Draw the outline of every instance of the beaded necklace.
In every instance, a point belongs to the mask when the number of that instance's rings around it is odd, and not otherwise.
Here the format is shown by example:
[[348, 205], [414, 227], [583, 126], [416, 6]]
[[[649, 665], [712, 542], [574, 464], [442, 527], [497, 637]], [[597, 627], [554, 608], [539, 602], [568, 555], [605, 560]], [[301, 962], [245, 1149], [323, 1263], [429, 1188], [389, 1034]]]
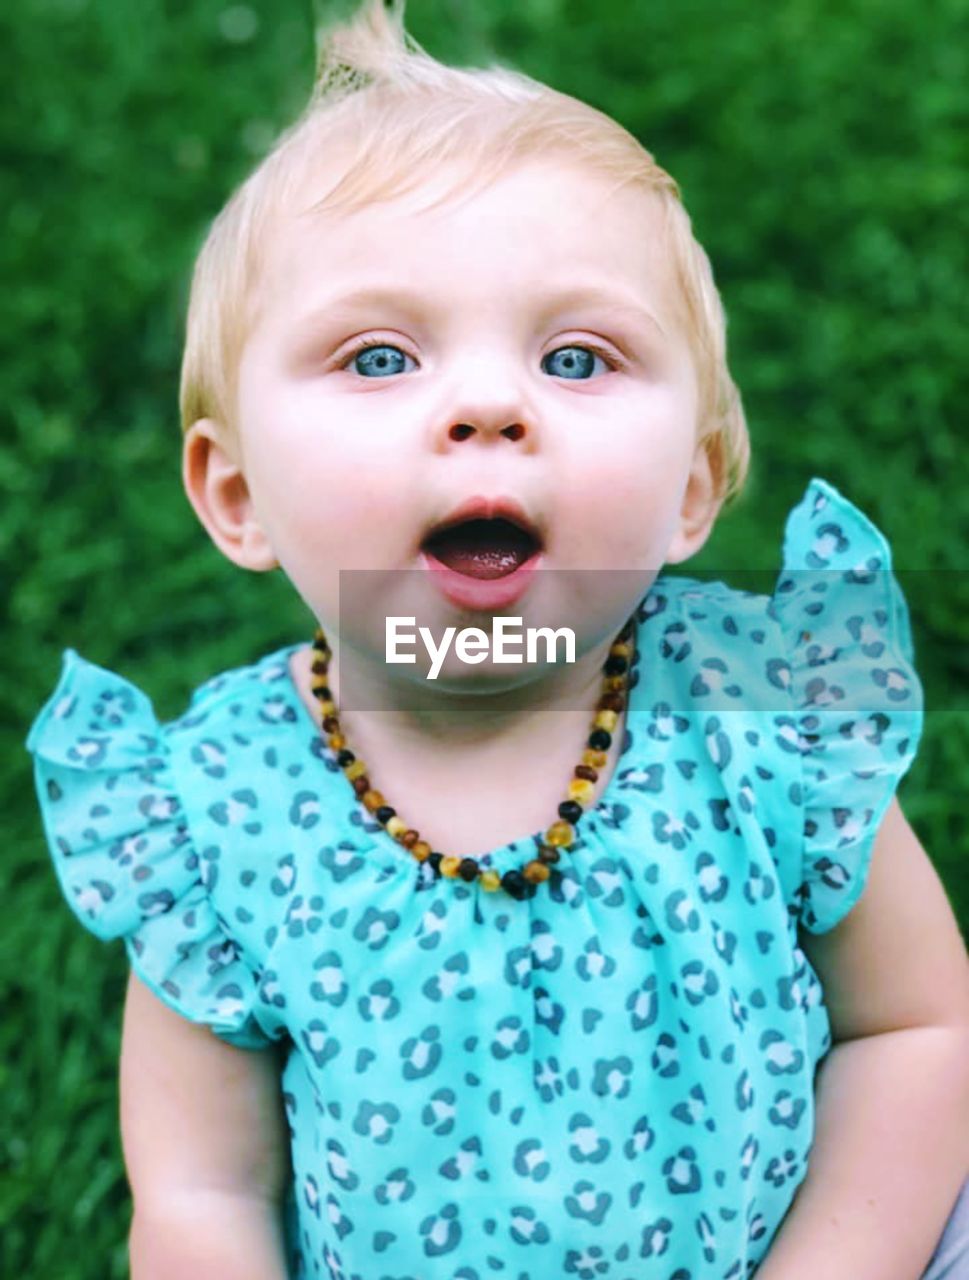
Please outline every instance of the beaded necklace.
[[577, 822], [593, 798], [599, 770], [605, 767], [613, 733], [627, 700], [629, 678], [635, 651], [634, 618], [629, 619], [615, 640], [603, 665], [603, 685], [585, 748], [568, 786], [567, 797], [558, 807], [558, 818], [546, 831], [535, 858], [501, 875], [492, 868], [482, 869], [474, 857], [447, 856], [436, 851], [402, 820], [380, 791], [373, 788], [364, 762], [350, 750], [340, 726], [336, 704], [328, 683], [328, 667], [332, 654], [322, 628], [316, 631], [313, 644], [312, 689], [321, 709], [323, 734], [356, 795], [387, 831], [420, 863], [430, 864], [435, 877], [459, 878], [468, 883], [478, 880], [485, 891], [502, 889], [518, 901], [533, 896], [538, 884], [549, 879], [552, 868], [575, 842]]

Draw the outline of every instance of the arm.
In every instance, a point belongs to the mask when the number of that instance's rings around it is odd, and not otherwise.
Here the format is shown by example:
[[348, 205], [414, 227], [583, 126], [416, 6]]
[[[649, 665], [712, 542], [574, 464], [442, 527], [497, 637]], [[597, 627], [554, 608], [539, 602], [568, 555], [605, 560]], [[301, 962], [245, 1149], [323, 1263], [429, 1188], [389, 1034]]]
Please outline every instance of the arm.
[[876, 837], [868, 883], [858, 903], [836, 927], [824, 935], [801, 935], [801, 945], [822, 982], [831, 1020], [834, 1046], [822, 1064], [817, 1077], [817, 1127], [808, 1173], [756, 1277], [762, 1280], [917, 1280], [928, 1263], [969, 1168], [969, 966], [959, 932], [942, 885], [895, 800]]
[[129, 1243], [132, 1280], [210, 1280], [286, 1280], [286, 1268], [282, 1226], [282, 1203], [288, 1175], [287, 1127], [282, 1103], [276, 1052], [240, 1050], [219, 1040], [208, 1028], [190, 1023], [162, 1003], [132, 974], [129, 980], [123, 1027], [120, 1075], [122, 1143], [135, 1207]]

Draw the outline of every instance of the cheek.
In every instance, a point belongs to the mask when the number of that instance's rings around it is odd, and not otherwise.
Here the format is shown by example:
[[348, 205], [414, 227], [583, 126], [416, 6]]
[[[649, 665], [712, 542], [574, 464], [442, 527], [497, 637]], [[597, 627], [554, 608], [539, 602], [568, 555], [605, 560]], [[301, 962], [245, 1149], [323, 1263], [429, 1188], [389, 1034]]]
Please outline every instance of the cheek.
[[243, 439], [245, 462], [259, 521], [277, 542], [295, 541], [318, 552], [340, 548], [341, 555], [351, 548], [355, 539], [388, 531], [390, 520], [374, 521], [374, 511], [397, 507], [408, 490], [397, 467], [390, 466], [390, 450], [374, 447], [372, 424], [369, 431], [338, 405], [323, 403], [309, 382], [302, 388], [277, 387], [277, 394], [249, 403]]
[[[256, 515], [287, 578], [317, 617], [333, 628], [346, 593], [368, 587], [375, 568], [392, 570], [406, 566], [409, 544], [406, 537], [415, 524], [413, 485], [407, 484], [399, 466], [393, 468], [375, 461], [370, 451], [362, 457], [337, 447], [292, 450], [283, 435], [269, 448], [252, 451], [250, 479]], [[371, 570], [362, 584], [340, 576], [346, 570]]]
[[640, 567], [661, 568], [678, 518], [692, 457], [692, 441], [680, 430], [658, 435], [638, 428], [613, 439], [613, 446], [575, 464], [568, 480], [563, 481], [562, 492], [568, 496], [562, 507], [565, 519], [557, 523], [557, 550], [565, 561], [599, 568]]

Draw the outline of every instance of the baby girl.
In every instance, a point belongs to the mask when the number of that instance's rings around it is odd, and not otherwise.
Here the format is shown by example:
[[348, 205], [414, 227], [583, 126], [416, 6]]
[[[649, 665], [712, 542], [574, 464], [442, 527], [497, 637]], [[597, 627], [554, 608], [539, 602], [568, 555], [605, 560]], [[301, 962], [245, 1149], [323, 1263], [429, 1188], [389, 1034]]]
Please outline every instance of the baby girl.
[[[894, 796], [919, 744], [923, 707], [906, 612], [884, 535], [829, 482], [812, 478], [787, 520], [777, 587], [767, 596], [660, 572], [695, 555], [746, 478], [749, 445], [741, 402], [726, 365], [724, 310], [674, 181], [627, 131], [599, 111], [508, 69], [460, 70], [439, 64], [404, 35], [399, 5], [367, 2], [353, 20], [326, 33], [312, 102], [215, 220], [194, 272], [182, 382], [185, 490], [209, 536], [231, 561], [251, 571], [282, 569], [313, 615], [313, 637], [208, 680], [179, 719], [162, 725], [137, 687], [68, 650], [59, 684], [30, 731], [45, 829], [67, 900], [101, 939], [123, 938], [131, 967], [121, 1057], [121, 1132], [135, 1207], [130, 1240], [133, 1279], [528, 1280], [912, 1280], [969, 1274], [969, 1250], [955, 1213], [967, 1167], [969, 968], [947, 896]], [[538, 652], [516, 665], [454, 645], [428, 680], [425, 663], [388, 661], [387, 622], [486, 632], [499, 617], [571, 633], [574, 662]]]

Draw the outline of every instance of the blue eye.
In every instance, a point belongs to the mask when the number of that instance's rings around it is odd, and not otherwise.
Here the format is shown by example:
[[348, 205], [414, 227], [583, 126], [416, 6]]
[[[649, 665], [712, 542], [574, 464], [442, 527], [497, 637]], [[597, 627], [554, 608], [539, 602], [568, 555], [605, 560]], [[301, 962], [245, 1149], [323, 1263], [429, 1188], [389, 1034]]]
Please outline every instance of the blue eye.
[[403, 362], [411, 358], [398, 348], [390, 344], [370, 344], [360, 349], [348, 359], [347, 364], [352, 364], [356, 372], [366, 377], [381, 377], [404, 372]]
[[[583, 346], [565, 346], [552, 352], [543, 359], [542, 368], [556, 376], [575, 380], [591, 378], [594, 369], [594, 362], [598, 360], [609, 369], [603, 357], [591, 349]], [[557, 362], [558, 368], [545, 368], [552, 362]]]

